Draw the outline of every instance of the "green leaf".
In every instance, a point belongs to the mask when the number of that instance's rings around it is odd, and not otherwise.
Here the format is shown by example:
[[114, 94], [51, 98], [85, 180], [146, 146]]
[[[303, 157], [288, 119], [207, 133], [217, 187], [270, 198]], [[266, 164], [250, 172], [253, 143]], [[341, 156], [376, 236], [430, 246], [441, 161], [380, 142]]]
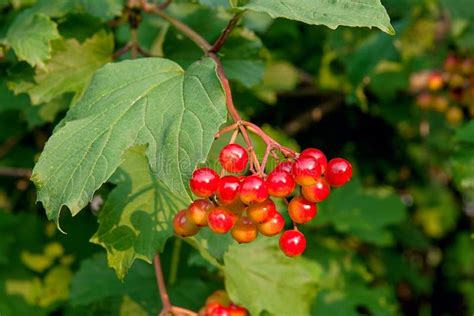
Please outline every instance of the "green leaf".
[[230, 0], [199, 0], [200, 3], [207, 6], [214, 8], [222, 7], [226, 8], [226, 9], [231, 7], [231, 5]]
[[42, 14], [34, 14], [30, 11], [27, 10], [17, 16], [13, 23], [8, 30], [6, 37], [7, 43], [12, 46], [19, 60], [23, 60], [34, 66], [38, 65], [42, 66], [45, 60], [46, 60], [50, 57], [51, 49], [50, 41], [59, 38], [60, 36], [57, 30], [57, 25], [48, 17]]
[[76, 7], [80, 7], [87, 13], [91, 15], [102, 19], [103, 20], [109, 20], [116, 16], [119, 16], [121, 13], [123, 8], [124, 0], [76, 0]]
[[228, 40], [221, 50], [219, 55], [222, 55], [222, 62], [229, 79], [237, 80], [246, 87], [249, 88], [259, 83], [262, 79], [265, 68], [263, 48], [263, 45], [260, 39], [252, 32], [246, 29], [238, 29], [233, 31], [228, 39]]
[[282, 17], [288, 19], [300, 21], [308, 24], [321, 25], [325, 25], [332, 29], [336, 29], [338, 26], [365, 27], [376, 27], [389, 34], [396, 33], [390, 23], [390, 19], [385, 9], [379, 0], [361, 0], [357, 1], [349, 0], [338, 0], [340, 1], [327, 0], [237, 0], [237, 5], [239, 8], [252, 10], [260, 12], [265, 12], [274, 18]]
[[288, 258], [278, 249], [277, 238], [262, 238], [250, 244], [232, 245], [224, 257], [225, 265], [225, 279], [226, 289], [233, 301], [244, 306], [249, 309], [251, 315], [258, 315], [264, 311], [277, 315], [308, 315], [311, 303], [316, 294], [317, 282], [321, 273], [321, 267], [314, 262], [304, 258]]
[[465, 19], [474, 18], [474, 9], [470, 0], [459, 0], [455, 1], [447, 0], [440, 0], [441, 5], [445, 7], [449, 12], [452, 17], [455, 18]]
[[319, 205], [318, 218], [312, 225], [323, 225], [330, 222], [338, 231], [354, 235], [364, 240], [382, 246], [390, 245], [393, 241], [392, 235], [387, 229], [388, 225], [399, 223], [406, 217], [406, 210], [399, 197], [391, 189], [363, 190], [360, 183], [357, 179], [353, 179], [351, 182], [342, 188], [334, 189], [328, 199]]
[[96, 234], [92, 237], [91, 241], [102, 246], [107, 250], [109, 267], [114, 268], [119, 278], [122, 279], [137, 257], [150, 263], [157, 252], [163, 250], [166, 240], [173, 235], [172, 218], [179, 210], [184, 208], [189, 201], [174, 194], [152, 173], [145, 155], [145, 148], [141, 146], [130, 149], [124, 155], [124, 162], [113, 176], [112, 182], [118, 186], [109, 195], [105, 205], [99, 214], [99, 228]]
[[37, 68], [34, 78], [34, 83], [26, 82], [19, 82], [10, 85], [15, 89], [15, 93], [19, 93], [24, 92], [29, 94], [32, 104], [36, 105], [47, 102], [67, 92], [76, 93], [76, 100], [81, 96], [95, 71], [112, 60], [114, 42], [112, 34], [101, 31], [96, 34], [81, 44], [75, 39], [62, 40], [53, 42], [53, 51], [51, 59], [41, 68]]
[[142, 262], [134, 266], [123, 282], [119, 281], [113, 271], [107, 267], [106, 257], [102, 254], [98, 254], [82, 262], [79, 270], [75, 275], [72, 281], [70, 299], [72, 304], [76, 306], [81, 305], [89, 305], [95, 303], [102, 302], [107, 299], [122, 297], [127, 295], [148, 311], [152, 315], [158, 314], [160, 305], [159, 293], [154, 278], [154, 272], [152, 266]]
[[186, 72], [174, 62], [159, 58], [147, 58], [106, 65], [94, 75], [90, 85], [77, 105], [70, 110], [47, 143], [43, 152], [33, 171], [32, 179], [38, 190], [38, 200], [42, 202], [50, 219], [57, 219], [62, 206], [66, 205], [74, 216], [91, 200], [93, 194], [115, 171], [123, 161], [122, 155], [129, 146], [141, 144], [148, 144], [147, 155], [151, 168], [169, 189], [177, 194], [186, 194], [186, 183], [197, 164], [206, 159], [215, 134], [221, 124], [225, 122], [226, 113], [224, 92], [217, 75], [214, 62], [207, 58], [190, 66]]

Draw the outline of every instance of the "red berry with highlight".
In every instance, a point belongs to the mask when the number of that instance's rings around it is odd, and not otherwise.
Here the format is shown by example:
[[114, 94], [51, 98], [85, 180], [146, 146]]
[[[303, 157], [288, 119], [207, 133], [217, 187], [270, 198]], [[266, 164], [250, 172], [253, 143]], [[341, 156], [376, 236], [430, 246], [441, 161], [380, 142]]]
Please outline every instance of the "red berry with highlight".
[[226, 307], [220, 304], [216, 303], [212, 303], [206, 306], [204, 315], [207, 316], [230, 316], [230, 310]]
[[274, 170], [275, 172], [280, 171], [286, 172], [291, 174], [292, 172], [293, 166], [293, 162], [289, 161], [284, 161], [277, 165], [277, 166]]
[[265, 221], [259, 224], [258, 225], [259, 232], [263, 235], [269, 237], [274, 236], [280, 233], [284, 227], [285, 223], [283, 216], [278, 212], [275, 212], [272, 216]]
[[301, 189], [301, 193], [305, 199], [311, 202], [316, 203], [321, 202], [327, 198], [329, 196], [330, 192], [330, 186], [328, 182], [322, 177], [320, 177], [315, 184], [307, 186], [302, 186]]
[[240, 178], [234, 176], [225, 176], [220, 179], [216, 194], [218, 198], [220, 204], [227, 205], [231, 204], [237, 201], [239, 197]]
[[295, 196], [290, 202], [288, 206], [288, 213], [291, 219], [295, 222], [299, 224], [304, 224], [308, 222], [316, 216], [317, 212], [317, 204], [310, 202], [301, 196]]
[[258, 223], [264, 222], [265, 221], [273, 216], [276, 211], [276, 207], [274, 203], [271, 199], [267, 199], [261, 203], [253, 204], [248, 206], [247, 213], [249, 217], [249, 218]]
[[350, 163], [346, 160], [342, 158], [335, 158], [330, 160], [328, 164], [327, 173], [326, 171], [325, 177], [329, 184], [334, 187], [339, 187], [345, 184], [351, 179], [352, 175], [352, 167]]
[[320, 167], [321, 171], [321, 174], [325, 174], [324, 173], [327, 167], [327, 159], [325, 155], [321, 150], [314, 148], [308, 148], [304, 150], [301, 153], [302, 156], [310, 156], [314, 158], [317, 162]]
[[247, 310], [243, 307], [234, 304], [230, 304], [230, 305], [228, 308], [228, 309], [230, 312], [230, 316], [247, 316], [248, 314]]
[[317, 160], [312, 157], [307, 155], [303, 155], [296, 160], [293, 165], [292, 172], [296, 182], [301, 185], [310, 185], [316, 183], [316, 179], [321, 176], [321, 167], [318, 163]]
[[236, 223], [232, 229], [231, 233], [234, 240], [240, 243], [248, 243], [256, 239], [258, 233], [258, 229], [256, 223], [246, 216], [242, 216]]
[[282, 171], [278, 171], [274, 170], [269, 175], [267, 179], [268, 192], [271, 196], [278, 197], [286, 197], [290, 195], [293, 191], [296, 185], [295, 181], [293, 177], [290, 173]]
[[214, 204], [208, 200], [206, 199], [199, 199], [197, 200], [196, 200], [190, 204], [187, 210], [187, 217], [198, 226], [207, 226], [208, 219], [208, 215], [210, 211], [210, 210], [214, 208]]
[[241, 183], [240, 188], [240, 198], [242, 202], [248, 205], [256, 203], [260, 203], [264, 201], [268, 198], [269, 194], [268, 193], [268, 189], [265, 181], [261, 177], [254, 175], [245, 177]]
[[180, 210], [175, 216], [173, 220], [173, 224], [174, 230], [176, 234], [183, 237], [187, 237], [192, 236], [198, 233], [199, 229], [199, 227], [188, 218], [186, 214], [188, 210]]
[[236, 215], [232, 213], [229, 209], [222, 207], [217, 207], [210, 211], [208, 218], [208, 225], [211, 230], [216, 233], [220, 234], [224, 234], [231, 230], [234, 225], [236, 221]]
[[221, 164], [224, 169], [229, 172], [239, 173], [243, 171], [247, 168], [248, 160], [248, 154], [246, 150], [241, 146], [237, 144], [228, 144], [221, 150], [219, 158]]
[[190, 187], [192, 191], [196, 196], [206, 198], [210, 197], [216, 192], [218, 185], [219, 181], [219, 177], [217, 173], [213, 170], [209, 168], [201, 168], [196, 170], [195, 170], [190, 181]]
[[290, 257], [300, 256], [305, 250], [306, 246], [306, 241], [304, 235], [300, 232], [296, 230], [288, 230], [283, 233], [280, 237], [279, 241], [279, 245], [284, 254]]

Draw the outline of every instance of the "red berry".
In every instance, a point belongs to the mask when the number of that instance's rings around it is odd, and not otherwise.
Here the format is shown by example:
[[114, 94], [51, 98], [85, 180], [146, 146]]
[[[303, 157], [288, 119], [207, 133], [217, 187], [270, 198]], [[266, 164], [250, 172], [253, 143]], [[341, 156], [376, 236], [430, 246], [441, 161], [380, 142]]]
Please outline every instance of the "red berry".
[[237, 217], [229, 209], [222, 207], [217, 207], [210, 211], [208, 218], [208, 225], [211, 230], [216, 233], [220, 234], [224, 234], [231, 230], [235, 223]]
[[284, 161], [277, 165], [277, 167], [273, 170], [276, 171], [281, 171], [286, 172], [292, 174], [293, 162], [289, 161]]
[[298, 158], [293, 165], [292, 172], [296, 182], [301, 185], [310, 185], [316, 183], [316, 179], [321, 176], [321, 167], [318, 163], [317, 160], [312, 157], [307, 155], [303, 155]]
[[258, 232], [257, 224], [247, 217], [243, 215], [236, 223], [232, 229], [231, 233], [234, 240], [240, 243], [248, 243], [256, 239]]
[[218, 185], [219, 181], [219, 177], [217, 173], [213, 170], [209, 168], [201, 168], [196, 170], [195, 170], [190, 181], [190, 186], [192, 191], [196, 196], [206, 198], [210, 197], [216, 192]]
[[299, 224], [304, 224], [308, 222], [316, 216], [317, 212], [317, 204], [310, 202], [301, 196], [295, 196], [290, 202], [288, 206], [288, 213], [291, 219], [295, 222]]
[[231, 204], [237, 201], [239, 197], [240, 178], [233, 176], [225, 176], [220, 179], [216, 194], [218, 198], [220, 204], [227, 205]]
[[308, 148], [304, 150], [301, 153], [302, 156], [310, 156], [314, 158], [317, 162], [319, 165], [321, 169], [321, 174], [325, 174], [324, 173], [327, 167], [327, 159], [325, 155], [321, 150], [313, 148]]
[[320, 177], [315, 184], [308, 186], [302, 186], [301, 188], [301, 192], [304, 198], [309, 201], [315, 203], [321, 202], [327, 198], [329, 196], [330, 192], [330, 186], [328, 182], [322, 177]]
[[210, 211], [214, 207], [213, 203], [206, 199], [198, 199], [189, 205], [187, 212], [187, 217], [198, 226], [207, 226], [208, 219], [208, 215]]
[[245, 170], [247, 166], [248, 162], [248, 154], [246, 150], [241, 146], [237, 144], [228, 144], [221, 150], [219, 158], [221, 164], [224, 169], [229, 172], [239, 173]]
[[334, 187], [339, 187], [345, 184], [351, 179], [352, 175], [352, 167], [350, 163], [346, 160], [342, 158], [335, 158], [330, 160], [328, 164], [328, 168], [325, 177], [329, 184]]
[[230, 316], [247, 316], [248, 314], [247, 310], [243, 307], [234, 304], [230, 304], [230, 305], [228, 308], [228, 309], [230, 312]]
[[276, 207], [274, 203], [271, 199], [267, 199], [261, 203], [253, 204], [248, 206], [247, 213], [249, 217], [249, 218], [258, 223], [264, 222], [268, 219], [273, 216], [276, 211]]
[[288, 230], [283, 233], [280, 237], [279, 241], [279, 245], [284, 254], [290, 257], [298, 256], [302, 254], [306, 247], [306, 241], [304, 235], [300, 232], [296, 230]]
[[192, 236], [198, 233], [199, 229], [199, 227], [194, 223], [186, 216], [187, 210], [180, 210], [175, 216], [173, 220], [173, 224], [174, 230], [176, 234], [183, 237], [187, 237]]
[[275, 212], [272, 217], [268, 218], [267, 220], [262, 223], [258, 224], [258, 228], [260, 233], [266, 236], [270, 237], [279, 234], [284, 227], [285, 223], [283, 216], [278, 212]]
[[286, 197], [292, 193], [296, 185], [293, 177], [290, 173], [282, 171], [278, 171], [274, 170], [269, 175], [267, 179], [268, 192], [271, 196], [280, 197]]
[[206, 307], [204, 316], [230, 316], [230, 311], [228, 308], [217, 303], [212, 303], [207, 306]]
[[453, 72], [457, 71], [459, 67], [460, 61], [455, 55], [450, 54], [446, 59], [444, 63], [444, 67], [445, 71], [449, 72]]
[[265, 182], [261, 177], [254, 175], [245, 177], [240, 186], [240, 198], [242, 202], [248, 205], [255, 203], [260, 203], [266, 200], [269, 195], [267, 186]]

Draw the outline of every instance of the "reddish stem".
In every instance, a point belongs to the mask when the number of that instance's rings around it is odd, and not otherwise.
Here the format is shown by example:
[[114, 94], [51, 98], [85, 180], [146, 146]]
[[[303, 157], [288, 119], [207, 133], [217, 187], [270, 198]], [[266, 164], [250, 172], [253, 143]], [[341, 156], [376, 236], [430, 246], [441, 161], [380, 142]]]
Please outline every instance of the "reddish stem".
[[235, 14], [229, 22], [227, 26], [223, 31], [212, 47], [209, 51], [211, 53], [217, 53], [222, 47], [228, 38], [228, 37], [240, 19], [244, 12], [245, 11], [239, 11], [239, 12]]
[[165, 312], [170, 313], [172, 307], [166, 287], [161, 266], [160, 258], [159, 254], [156, 254], [154, 258], [154, 262], [155, 274], [157, 283], [159, 290], [162, 303], [163, 307], [161, 312], [160, 315], [168, 315], [163, 313]]

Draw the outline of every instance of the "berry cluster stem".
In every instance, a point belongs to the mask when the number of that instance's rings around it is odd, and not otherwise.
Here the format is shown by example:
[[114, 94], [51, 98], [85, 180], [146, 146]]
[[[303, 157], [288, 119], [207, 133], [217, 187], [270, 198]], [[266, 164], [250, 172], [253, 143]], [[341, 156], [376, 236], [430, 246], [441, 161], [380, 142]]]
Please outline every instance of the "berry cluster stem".
[[176, 315], [183, 316], [197, 316], [197, 314], [190, 310], [172, 305], [170, 301], [169, 297], [164, 280], [161, 264], [160, 257], [157, 253], [154, 258], [154, 262], [155, 274], [157, 283], [159, 290], [162, 303], [163, 306], [161, 312], [157, 315], [160, 316]]
[[170, 1], [164, 1], [161, 5], [148, 3], [146, 0], [141, 0], [141, 7], [146, 12], [156, 14], [168, 22], [202, 49], [205, 54], [214, 60], [217, 66], [217, 73], [223, 87], [226, 97], [226, 102], [228, 111], [235, 123], [216, 134], [216, 138], [229, 131], [239, 130], [248, 149], [251, 161], [250, 168], [257, 172], [261, 171], [261, 167], [255, 152], [249, 135], [249, 131], [261, 137], [270, 149], [268, 150], [276, 149], [280, 151], [287, 157], [295, 157], [296, 153], [290, 149], [281, 145], [269, 136], [259, 127], [251, 122], [243, 121], [238, 112], [234, 104], [230, 85], [219, 57], [218, 52], [227, 40], [229, 35], [235, 27], [245, 11], [237, 12], [231, 19], [228, 24], [214, 44], [212, 45], [198, 33], [188, 26], [179, 20], [163, 12], [163, 7], [166, 7]]

